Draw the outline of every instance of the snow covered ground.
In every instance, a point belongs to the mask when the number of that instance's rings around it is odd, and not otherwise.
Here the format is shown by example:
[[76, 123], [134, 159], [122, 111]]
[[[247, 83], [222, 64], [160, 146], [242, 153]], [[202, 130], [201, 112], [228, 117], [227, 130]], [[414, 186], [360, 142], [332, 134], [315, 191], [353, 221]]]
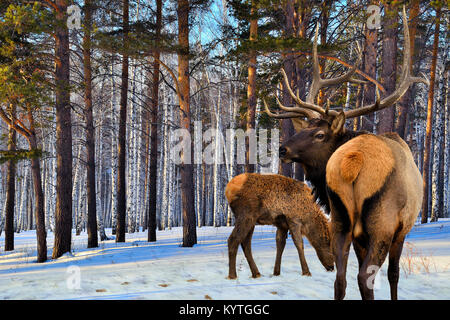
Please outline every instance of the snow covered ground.
[[[312, 277], [302, 276], [296, 250], [289, 236], [283, 257], [280, 276], [272, 276], [275, 254], [275, 227], [257, 225], [253, 238], [253, 255], [263, 277], [253, 279], [241, 248], [237, 258], [238, 280], [228, 280], [227, 239], [232, 229], [227, 227], [204, 227], [198, 229], [198, 245], [192, 248], [181, 248], [182, 228], [157, 232], [157, 243], [146, 243], [147, 233], [128, 234], [126, 243], [117, 244], [112, 240], [102, 242], [97, 249], [86, 249], [87, 235], [73, 236], [73, 253], [39, 265], [36, 261], [35, 231], [24, 232], [15, 235], [15, 251], [4, 253], [4, 233], [0, 238], [0, 299], [230, 299], [234, 300], [277, 299], [332, 299], [335, 272], [325, 272], [314, 251], [305, 238], [305, 253]], [[444, 219], [438, 222], [415, 226], [407, 237], [403, 253], [399, 289], [399, 299], [450, 299], [450, 219]], [[347, 299], [360, 299], [357, 283], [357, 260], [351, 249], [347, 273]], [[387, 262], [385, 262], [375, 284], [375, 299], [389, 299], [389, 287], [387, 277]], [[49, 258], [52, 250], [53, 235], [48, 233]]]

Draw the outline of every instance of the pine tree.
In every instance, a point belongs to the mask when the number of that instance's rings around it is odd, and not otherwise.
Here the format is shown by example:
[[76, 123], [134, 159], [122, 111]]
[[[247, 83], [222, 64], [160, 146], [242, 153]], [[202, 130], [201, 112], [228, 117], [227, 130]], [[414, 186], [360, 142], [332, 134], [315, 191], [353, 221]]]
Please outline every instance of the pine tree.
[[[381, 56], [382, 61], [381, 82], [386, 91], [384, 95], [387, 96], [395, 91], [397, 62], [398, 17], [398, 9], [395, 4], [388, 1], [383, 1], [385, 12], [382, 23], [383, 27], [382, 58]], [[379, 121], [377, 128], [377, 133], [393, 132], [394, 124], [395, 108], [387, 108], [378, 112]]]
[[93, 114], [92, 89], [91, 45], [91, 35], [93, 8], [91, 0], [85, 0], [84, 9], [84, 31], [83, 46], [84, 84], [85, 92], [84, 99], [85, 107], [86, 133], [87, 160], [86, 163], [87, 169], [86, 174], [87, 207], [88, 248], [98, 247], [97, 222], [97, 210], [96, 179], [95, 156], [95, 132]]
[[[412, 87], [414, 87], [414, 83], [407, 91], [403, 96], [398, 103], [398, 117], [396, 123], [395, 131], [404, 139], [406, 138], [406, 134], [408, 122], [408, 116], [411, 109], [410, 106], [412, 104], [411, 97]], [[415, 53], [415, 41], [418, 22], [419, 15], [420, 11], [420, 0], [414, 0], [410, 2], [409, 22], [408, 24], [410, 36], [411, 60], [411, 65], [413, 64]]]
[[122, 5], [122, 13], [123, 25], [122, 29], [123, 35], [123, 48], [124, 52], [122, 56], [122, 66], [121, 85], [120, 106], [118, 144], [118, 166], [117, 189], [117, 203], [116, 242], [125, 242], [126, 203], [126, 184], [125, 180], [126, 170], [126, 131], [128, 92], [128, 66], [129, 64], [128, 57], [129, 39], [128, 41], [129, 23], [129, 0], [123, 0]]
[[55, 97], [56, 101], [55, 105], [56, 113], [56, 159], [57, 163], [56, 174], [57, 175], [56, 186], [55, 228], [54, 233], [55, 234], [52, 258], [56, 259], [71, 250], [72, 212], [72, 127], [70, 97], [70, 88], [69, 33], [66, 22], [67, 14], [68, 0], [55, 0], [55, 2], [49, 0], [45, 0], [49, 5], [53, 7], [56, 20], [55, 31]]
[[[177, 12], [178, 20], [178, 39], [179, 43], [178, 64], [178, 80], [180, 88], [180, 127], [191, 132], [190, 98], [189, 65], [189, 13], [190, 9], [188, 0], [178, 0]], [[186, 154], [182, 153], [181, 178], [182, 205], [183, 227], [183, 247], [191, 247], [197, 243], [194, 200], [192, 155], [188, 154], [191, 158], [188, 159]]]
[[156, 0], [156, 24], [155, 47], [153, 51], [153, 72], [152, 83], [148, 84], [151, 89], [151, 104], [150, 113], [151, 111], [150, 124], [151, 129], [150, 136], [150, 160], [149, 195], [148, 222], [148, 241], [156, 241], [156, 225], [157, 181], [157, 166], [158, 160], [157, 156], [158, 144], [158, 132], [157, 128], [159, 97], [159, 75], [160, 65], [159, 61], [160, 57], [159, 44], [161, 35], [162, 21], [162, 0]]
[[[38, 53], [40, 44], [30, 40], [33, 35], [38, 35], [45, 32], [45, 21], [49, 18], [38, 4], [31, 5], [17, 5], [11, 4], [4, 14], [4, 18], [0, 24], [0, 41], [1, 49], [0, 60], [2, 64], [0, 71], [0, 118], [13, 130], [25, 138], [29, 145], [29, 150], [18, 150], [9, 155], [13, 162], [20, 159], [31, 158], [31, 167], [33, 178], [35, 213], [37, 241], [37, 262], [43, 262], [47, 260], [47, 251], [44, 206], [44, 197], [42, 187], [40, 164], [40, 158], [42, 151], [38, 144], [37, 131], [37, 124], [35, 120], [35, 115], [41, 108], [49, 103], [50, 89], [49, 80], [42, 71], [49, 67]], [[11, 221], [7, 220], [8, 236], [13, 226], [9, 225]], [[12, 107], [9, 111], [3, 109], [4, 105]], [[16, 77], [19, 73], [22, 77]]]

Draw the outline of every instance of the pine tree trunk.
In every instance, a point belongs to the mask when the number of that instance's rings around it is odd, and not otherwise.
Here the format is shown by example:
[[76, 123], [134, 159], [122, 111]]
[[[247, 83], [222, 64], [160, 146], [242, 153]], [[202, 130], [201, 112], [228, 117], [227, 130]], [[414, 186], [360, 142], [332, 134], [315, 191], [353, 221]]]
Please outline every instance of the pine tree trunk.
[[[191, 125], [190, 120], [190, 90], [189, 86], [190, 82], [189, 75], [189, 0], [178, 0], [178, 6], [177, 10], [178, 20], [178, 35], [180, 50], [178, 54], [178, 80], [180, 87], [180, 94], [181, 98], [179, 102], [180, 106], [180, 127], [190, 132]], [[182, 153], [181, 177], [182, 207], [183, 219], [183, 247], [191, 247], [197, 243], [195, 218], [196, 219], [194, 203], [193, 176], [192, 155], [188, 160], [186, 154]]]
[[[255, 119], [257, 99], [256, 94], [256, 71], [257, 59], [256, 50], [250, 48], [249, 56], [248, 75], [247, 98], [247, 108], [248, 106], [246, 124], [247, 133], [251, 130], [255, 130]], [[253, 42], [257, 40], [258, 24], [258, 20], [256, 16], [257, 12], [255, 1], [253, 0], [251, 5], [250, 20], [250, 42]], [[255, 172], [255, 164], [251, 162], [255, 159], [251, 159], [251, 155], [249, 138], [247, 134], [246, 139], [246, 172]]]
[[122, 56], [122, 66], [120, 107], [119, 122], [118, 145], [118, 166], [117, 189], [117, 211], [116, 234], [116, 242], [125, 242], [126, 214], [126, 135], [127, 104], [128, 94], [128, 53], [127, 55], [128, 43], [129, 17], [129, 0], [123, 0], [123, 48], [124, 52]]
[[[16, 186], [15, 188], [16, 180], [16, 160], [9, 160], [7, 163], [6, 192], [4, 232], [5, 230], [5, 251], [10, 251], [14, 250], [14, 224], [15, 200]], [[11, 127], [9, 128], [8, 143], [8, 151], [12, 151], [16, 150], [16, 130]], [[11, 106], [11, 117], [13, 120], [16, 116], [15, 111], [15, 107]]]
[[[287, 38], [294, 37], [294, 1], [292, 0], [287, 1], [285, 6], [286, 20], [284, 28], [284, 33]], [[291, 88], [294, 88], [293, 80], [295, 79], [295, 61], [292, 55], [287, 54], [284, 58], [283, 68], [286, 73], [288, 77]], [[291, 119], [282, 119], [280, 122], [281, 132], [281, 136], [280, 143], [283, 144], [295, 133], [293, 125]], [[289, 163], [280, 162], [281, 174], [288, 177], [292, 177], [293, 165]], [[285, 85], [283, 85], [282, 100], [284, 105], [288, 105], [292, 104], [292, 99]]]
[[87, 169], [86, 184], [87, 196], [87, 214], [88, 248], [93, 248], [98, 246], [97, 224], [96, 210], [97, 206], [96, 201], [96, 179], [95, 156], [95, 132], [93, 116], [92, 93], [91, 58], [91, 39], [92, 13], [91, 0], [85, 0], [85, 22], [84, 20], [85, 33], [83, 41], [83, 51], [85, 94], [84, 98], [85, 106], [86, 134], [86, 145], [87, 159], [86, 163]]
[[441, 10], [440, 7], [436, 11], [436, 20], [433, 45], [432, 60], [430, 75], [430, 82], [427, 106], [427, 121], [424, 153], [423, 174], [423, 179], [424, 183], [423, 186], [424, 199], [423, 197], [422, 215], [421, 222], [426, 224], [429, 214], [429, 199], [430, 177], [430, 165], [431, 159], [430, 155], [431, 151], [432, 124], [433, 114], [434, 89], [435, 85], [435, 76], [436, 70], [437, 58], [439, 39], [439, 31]]
[[[327, 42], [327, 32], [329, 21], [329, 17], [330, 13], [329, 13], [331, 2], [330, 0], [326, 0], [322, 2], [321, 20], [320, 31], [320, 40], [322, 45], [325, 45]], [[318, 105], [323, 106], [325, 102], [325, 90], [321, 89], [318, 94], [317, 101]], [[320, 74], [324, 74], [326, 65], [326, 60], [322, 59], [319, 63], [319, 68]]]
[[54, 243], [52, 258], [55, 259], [70, 251], [71, 247], [72, 211], [72, 134], [69, 79], [70, 81], [69, 42], [69, 33], [65, 22], [68, 0], [57, 0], [55, 5], [59, 8], [56, 13], [55, 52], [55, 62], [56, 68], [55, 75], [56, 91], [55, 89], [56, 105], [56, 156], [57, 166], [56, 173], [57, 177], [56, 182], [56, 197]]
[[[395, 129], [398, 134], [404, 139], [406, 138], [406, 133], [408, 116], [410, 104], [412, 103], [411, 99], [412, 85], [406, 92], [403, 96], [398, 103], [398, 116]], [[410, 5], [409, 20], [410, 20], [409, 25], [410, 42], [411, 54], [411, 60], [410, 65], [412, 66], [414, 59], [416, 31], [417, 29], [418, 16], [420, 12], [420, 0], [412, 0]]]
[[148, 241], [156, 241], [156, 215], [157, 185], [157, 172], [158, 156], [157, 152], [158, 148], [158, 128], [157, 124], [158, 120], [159, 90], [159, 78], [160, 62], [159, 64], [160, 53], [158, 48], [162, 25], [162, 0], [157, 0], [156, 3], [157, 6], [156, 11], [156, 29], [155, 48], [153, 51], [154, 58], [153, 67], [153, 77], [151, 87], [151, 106], [150, 113], [151, 111], [150, 124], [151, 128], [150, 137], [150, 161], [149, 194], [148, 223]]
[[[396, 69], [397, 65], [396, 61], [397, 57], [398, 19], [397, 14], [397, 8], [393, 5], [385, 3], [385, 14], [383, 18], [383, 27], [384, 35], [382, 47], [382, 61], [381, 82], [386, 90], [384, 97], [395, 91], [396, 77]], [[394, 127], [395, 107], [389, 107], [378, 112], [379, 120], [377, 128], [377, 132], [379, 134], [393, 131]]]
[[[44, 195], [42, 187], [41, 172], [40, 167], [40, 158], [31, 158], [31, 167], [33, 179], [34, 193], [34, 206], [36, 226], [37, 244], [37, 262], [45, 262], [47, 259], [47, 245], [46, 238], [45, 217], [44, 206], [45, 202]], [[30, 150], [34, 150], [37, 149], [37, 142], [36, 135], [33, 134], [28, 140], [30, 145]]]
[[[364, 72], [369, 76], [375, 79], [376, 77], [376, 63], [377, 59], [378, 33], [377, 29], [370, 29], [366, 27], [365, 45], [364, 46], [365, 50], [364, 55]], [[368, 83], [363, 86], [363, 105], [369, 105], [375, 102], [376, 96], [375, 92], [376, 90], [374, 85]], [[360, 121], [360, 129], [370, 132], [374, 132], [374, 114], [369, 114], [362, 117]], [[359, 130], [356, 127], [355, 130]]]

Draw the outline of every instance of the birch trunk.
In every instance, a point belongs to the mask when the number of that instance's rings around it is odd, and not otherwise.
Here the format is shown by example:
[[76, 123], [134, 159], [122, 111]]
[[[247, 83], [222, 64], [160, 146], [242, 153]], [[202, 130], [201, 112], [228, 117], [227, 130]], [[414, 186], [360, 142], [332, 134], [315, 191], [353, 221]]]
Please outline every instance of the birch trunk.
[[110, 117], [111, 125], [111, 133], [110, 131], [111, 139], [111, 209], [112, 213], [111, 214], [112, 234], [116, 234], [117, 208], [117, 160], [118, 154], [117, 149], [118, 133], [117, 135], [118, 130], [116, 112], [117, 114], [116, 101], [116, 90], [114, 70], [114, 54], [111, 57], [111, 95]]
[[436, 69], [439, 38], [440, 17], [441, 13], [441, 8], [439, 7], [436, 11], [436, 20], [433, 45], [432, 60], [430, 75], [430, 82], [428, 99], [427, 108], [427, 122], [424, 154], [423, 175], [424, 187], [423, 191], [424, 195], [422, 210], [422, 217], [421, 222], [426, 224], [428, 219], [429, 213], [429, 195], [430, 181], [431, 145], [432, 131], [433, 107], [435, 84], [435, 77]]

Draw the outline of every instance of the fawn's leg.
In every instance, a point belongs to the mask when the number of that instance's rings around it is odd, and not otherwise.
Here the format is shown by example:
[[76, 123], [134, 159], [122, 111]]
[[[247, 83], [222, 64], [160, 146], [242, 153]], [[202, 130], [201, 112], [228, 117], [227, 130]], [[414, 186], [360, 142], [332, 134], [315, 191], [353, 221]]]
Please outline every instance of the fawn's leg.
[[285, 247], [287, 235], [287, 229], [284, 229], [279, 227], [277, 228], [276, 239], [276, 245], [277, 249], [276, 254], [276, 258], [274, 270], [273, 274], [276, 276], [280, 275], [280, 270], [282, 254]]
[[244, 240], [250, 231], [254, 226], [253, 220], [248, 219], [239, 219], [235, 221], [235, 226], [233, 230], [228, 239], [228, 244], [229, 266], [229, 272], [228, 279], [237, 279], [236, 268], [236, 258], [238, 247]]
[[251, 248], [251, 241], [254, 230], [254, 225], [250, 230], [245, 238], [241, 244], [243, 251], [251, 270], [253, 278], [257, 278], [261, 276], [255, 263], [252, 255]]
[[289, 230], [290, 230], [292, 237], [294, 243], [296, 247], [298, 252], [302, 270], [302, 275], [311, 276], [304, 254], [304, 248], [301, 229], [301, 224], [293, 221], [288, 221]]

